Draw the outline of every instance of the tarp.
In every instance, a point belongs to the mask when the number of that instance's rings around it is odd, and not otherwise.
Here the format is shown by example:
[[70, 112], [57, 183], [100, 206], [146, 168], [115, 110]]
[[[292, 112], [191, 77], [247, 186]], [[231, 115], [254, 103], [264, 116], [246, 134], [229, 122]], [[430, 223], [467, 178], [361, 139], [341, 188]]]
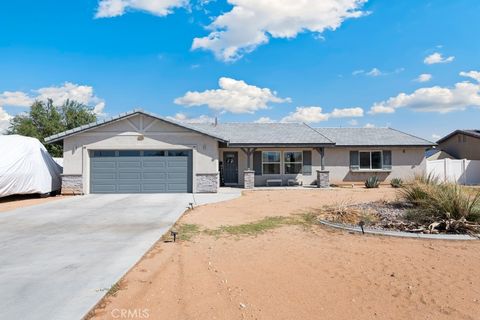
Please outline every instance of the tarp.
[[61, 190], [61, 179], [62, 167], [56, 163], [45, 148], [38, 139], [17, 135], [0, 135], [0, 197], [16, 194], [33, 194], [37, 193], [42, 194]]

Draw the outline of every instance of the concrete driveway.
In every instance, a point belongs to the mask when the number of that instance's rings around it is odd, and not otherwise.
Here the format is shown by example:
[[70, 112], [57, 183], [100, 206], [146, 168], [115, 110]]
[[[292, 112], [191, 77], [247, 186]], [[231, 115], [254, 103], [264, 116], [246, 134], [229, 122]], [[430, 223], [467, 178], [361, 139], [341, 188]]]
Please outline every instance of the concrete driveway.
[[201, 204], [232, 199], [240, 195], [239, 190], [231, 189], [214, 195], [170, 194], [135, 195], [91, 195], [74, 197], [26, 208], [0, 213], [0, 319], [80, 319], [90, 310], [114, 283], [118, 281], [166, 231], [176, 222], [191, 201]]

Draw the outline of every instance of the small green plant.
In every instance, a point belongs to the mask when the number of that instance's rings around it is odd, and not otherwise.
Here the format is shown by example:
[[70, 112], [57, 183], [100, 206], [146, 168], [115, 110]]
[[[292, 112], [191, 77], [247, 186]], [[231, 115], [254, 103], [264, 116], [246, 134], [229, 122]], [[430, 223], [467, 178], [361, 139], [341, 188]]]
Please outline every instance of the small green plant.
[[106, 296], [116, 296], [117, 292], [122, 289], [119, 281], [111, 286], [107, 292]]
[[365, 187], [368, 188], [378, 188], [380, 184], [380, 182], [377, 176], [371, 176], [373, 177], [369, 177], [365, 182]]
[[183, 241], [189, 241], [196, 235], [200, 233], [200, 229], [199, 225], [193, 224], [179, 224], [176, 229], [178, 233], [178, 238]]
[[390, 183], [393, 188], [399, 188], [403, 186], [403, 180], [399, 178], [393, 178]]

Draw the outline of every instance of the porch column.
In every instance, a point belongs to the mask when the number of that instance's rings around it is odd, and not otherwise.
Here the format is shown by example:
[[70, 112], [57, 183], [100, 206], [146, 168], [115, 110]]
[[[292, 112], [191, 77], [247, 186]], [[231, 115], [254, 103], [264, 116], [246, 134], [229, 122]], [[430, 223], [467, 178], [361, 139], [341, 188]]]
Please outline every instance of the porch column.
[[244, 172], [244, 188], [247, 189], [252, 189], [254, 188], [255, 180], [255, 174], [254, 170], [250, 169], [252, 168], [252, 157], [256, 149], [254, 148], [241, 148], [242, 151], [246, 154], [247, 158], [247, 168]]
[[325, 156], [325, 151], [324, 147], [319, 147], [321, 148], [315, 148], [319, 153], [321, 157], [321, 163], [320, 161], [321, 166], [321, 170], [324, 171], [325, 169], [325, 164], [324, 160]]
[[252, 170], [252, 164], [251, 166], [252, 161], [252, 157], [256, 149], [257, 148], [241, 148], [242, 151], [246, 154], [247, 158], [247, 170]]

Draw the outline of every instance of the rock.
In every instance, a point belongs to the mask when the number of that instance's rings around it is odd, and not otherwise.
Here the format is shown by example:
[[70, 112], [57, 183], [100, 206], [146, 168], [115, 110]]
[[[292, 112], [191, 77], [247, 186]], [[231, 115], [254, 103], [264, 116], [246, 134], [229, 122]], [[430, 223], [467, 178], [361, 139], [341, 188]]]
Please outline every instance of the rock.
[[247, 306], [243, 303], [240, 303], [240, 308], [245, 309], [246, 307]]

